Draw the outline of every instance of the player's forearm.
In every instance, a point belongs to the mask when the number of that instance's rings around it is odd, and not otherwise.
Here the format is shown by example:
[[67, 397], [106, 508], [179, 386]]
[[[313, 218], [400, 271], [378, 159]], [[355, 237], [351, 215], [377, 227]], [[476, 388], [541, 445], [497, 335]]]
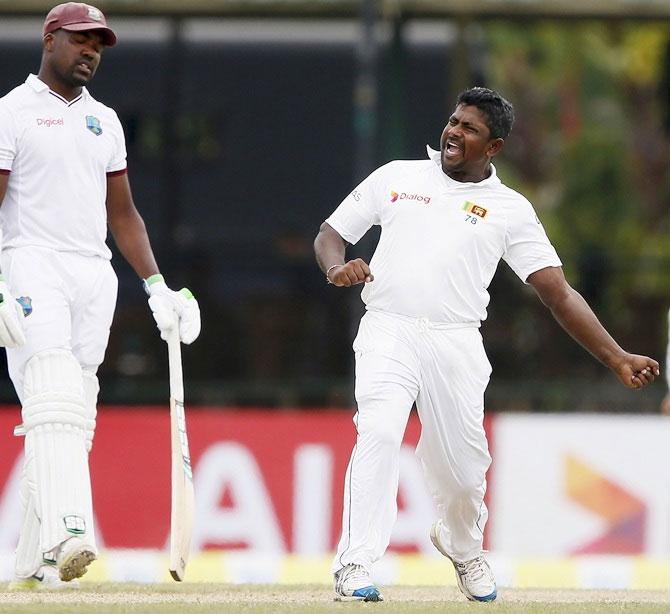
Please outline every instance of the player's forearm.
[[317, 262], [324, 274], [331, 266], [343, 264], [345, 260], [346, 243], [339, 234], [328, 224], [324, 222], [321, 227], [317, 236], [314, 242], [314, 249]]
[[611, 368], [620, 361], [625, 352], [606, 330], [600, 322], [595, 314], [580, 294], [570, 287], [563, 297], [555, 303], [548, 306], [553, 316], [566, 332], [603, 364]]
[[121, 253], [140, 278], [145, 279], [159, 272], [144, 222], [140, 216], [137, 214], [110, 221], [110, 230]]

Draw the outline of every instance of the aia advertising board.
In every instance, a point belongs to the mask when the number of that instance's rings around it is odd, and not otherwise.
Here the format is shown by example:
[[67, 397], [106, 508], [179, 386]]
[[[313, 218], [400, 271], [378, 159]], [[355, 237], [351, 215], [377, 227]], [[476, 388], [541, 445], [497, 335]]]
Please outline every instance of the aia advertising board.
[[[288, 553], [316, 555], [333, 552], [340, 532], [344, 474], [355, 439], [352, 411], [235, 410], [224, 408], [187, 409], [187, 421], [196, 497], [194, 549], [246, 549], [277, 554]], [[99, 546], [109, 548], [165, 548], [168, 539], [170, 500], [170, 454], [169, 415], [167, 407], [107, 407], [100, 409], [90, 463]], [[433, 553], [427, 532], [435, 517], [432, 500], [426, 489], [414, 449], [420, 434], [420, 423], [413, 412], [408, 426], [400, 460], [399, 512], [390, 550]], [[12, 429], [19, 420], [19, 408], [0, 408], [0, 551], [14, 549], [20, 522], [18, 495], [23, 440], [12, 436]]]
[[[670, 416], [489, 414], [486, 425], [494, 464], [488, 474], [487, 503], [490, 511], [485, 546], [493, 552], [516, 557], [535, 556], [550, 557], [608, 554], [670, 556], [670, 479], [668, 472], [668, 442], [670, 438]], [[194, 549], [240, 549], [259, 553], [316, 556], [333, 553], [340, 531], [344, 474], [355, 439], [352, 410], [241, 410], [218, 408], [186, 409], [196, 496]], [[170, 457], [169, 412], [167, 407], [104, 407], [98, 414], [98, 426], [90, 459], [99, 546], [106, 548], [165, 549], [168, 539], [170, 500]], [[420, 423], [413, 412], [400, 454], [399, 510], [389, 550], [397, 552], [415, 552], [437, 556], [427, 534], [436, 514], [414, 451], [420, 432]], [[0, 554], [15, 549], [20, 523], [18, 495], [23, 439], [11, 436], [20, 414], [17, 407], [0, 407]]]

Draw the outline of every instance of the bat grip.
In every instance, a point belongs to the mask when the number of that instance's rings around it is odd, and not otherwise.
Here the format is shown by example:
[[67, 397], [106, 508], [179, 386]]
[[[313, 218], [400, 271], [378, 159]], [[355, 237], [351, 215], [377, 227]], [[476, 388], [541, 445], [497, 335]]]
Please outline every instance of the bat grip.
[[169, 375], [170, 381], [170, 388], [171, 396], [183, 403], [184, 398], [183, 385], [183, 378], [181, 352], [181, 343], [177, 319], [175, 316], [175, 323], [169, 331], [166, 340], [168, 348]]

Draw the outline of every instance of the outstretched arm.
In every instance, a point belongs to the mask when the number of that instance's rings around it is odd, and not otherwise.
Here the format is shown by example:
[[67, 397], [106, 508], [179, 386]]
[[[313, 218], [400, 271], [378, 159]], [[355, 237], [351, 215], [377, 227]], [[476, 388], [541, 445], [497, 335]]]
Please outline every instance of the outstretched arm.
[[640, 388], [652, 382], [660, 374], [658, 362], [648, 357], [629, 353], [622, 349], [604, 328], [582, 296], [568, 284], [560, 267], [547, 267], [528, 276], [528, 282], [535, 290], [542, 301], [550, 310], [554, 318], [572, 337], [601, 362], [612, 370], [623, 384], [630, 388]]
[[668, 388], [664, 397], [661, 403], [660, 409], [662, 414], [670, 415], [670, 373], [667, 366], [670, 362], [670, 311], [668, 314], [668, 343], [666, 349], [666, 371], [665, 375]]
[[337, 286], [350, 286], [365, 282], [371, 282], [374, 278], [367, 263], [359, 258], [345, 262], [346, 241], [325, 221], [321, 226], [318, 234], [314, 242], [314, 247], [317, 263], [326, 276], [329, 282]]

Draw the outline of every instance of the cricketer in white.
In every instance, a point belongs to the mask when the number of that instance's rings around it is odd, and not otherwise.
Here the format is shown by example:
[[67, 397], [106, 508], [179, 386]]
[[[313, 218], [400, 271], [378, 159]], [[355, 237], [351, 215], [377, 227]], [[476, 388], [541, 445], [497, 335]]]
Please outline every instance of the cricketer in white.
[[[565, 330], [632, 389], [650, 384], [659, 373], [658, 363], [647, 357], [627, 353], [611, 338], [581, 296], [565, 281], [560, 261], [529, 201], [500, 182], [491, 160], [501, 150], [514, 122], [513, 106], [497, 93], [484, 87], [463, 91], [440, 138], [440, 152], [429, 150], [428, 161], [391, 161], [368, 176], [322, 225], [314, 243], [317, 261], [330, 284], [343, 287], [365, 282], [361, 296], [367, 308], [353, 344], [356, 360], [356, 443], [346, 472], [342, 533], [332, 568], [337, 600], [381, 601], [381, 595], [370, 576], [372, 564], [385, 553], [397, 513], [398, 455], [409, 413], [415, 402], [423, 429], [416, 451], [440, 515], [429, 532], [435, 547], [453, 563], [459, 588], [469, 600], [492, 601], [498, 596], [494, 576], [483, 554], [483, 531], [488, 516], [484, 500], [487, 470], [491, 460], [483, 427], [484, 395], [491, 371], [479, 331], [489, 300], [487, 288], [502, 257], [524, 283], [529, 283]], [[369, 265], [361, 258], [345, 261], [346, 244], [354, 244], [374, 225], [381, 225], [381, 237]]]
[[[99, 385], [96, 372], [104, 357], [116, 301], [117, 279], [110, 262], [111, 252], [105, 243], [108, 226], [123, 256], [144, 282], [153, 314], [163, 339], [171, 328], [178, 324], [182, 342], [191, 343], [200, 334], [199, 304], [186, 288], [177, 293], [166, 286], [157, 266], [143, 220], [135, 207], [128, 179], [124, 133], [115, 112], [94, 99], [84, 86], [94, 77], [103, 50], [117, 42], [101, 11], [86, 4], [70, 2], [53, 7], [44, 21], [42, 59], [39, 72], [0, 99], [0, 228], [2, 235], [0, 294], [0, 344], [6, 347], [9, 373], [22, 406], [22, 422], [15, 434], [25, 435], [25, 459], [20, 491], [23, 519], [16, 555], [14, 588], [58, 588], [84, 574], [96, 555], [88, 456], [93, 441]], [[15, 296], [32, 312], [24, 318]]]

